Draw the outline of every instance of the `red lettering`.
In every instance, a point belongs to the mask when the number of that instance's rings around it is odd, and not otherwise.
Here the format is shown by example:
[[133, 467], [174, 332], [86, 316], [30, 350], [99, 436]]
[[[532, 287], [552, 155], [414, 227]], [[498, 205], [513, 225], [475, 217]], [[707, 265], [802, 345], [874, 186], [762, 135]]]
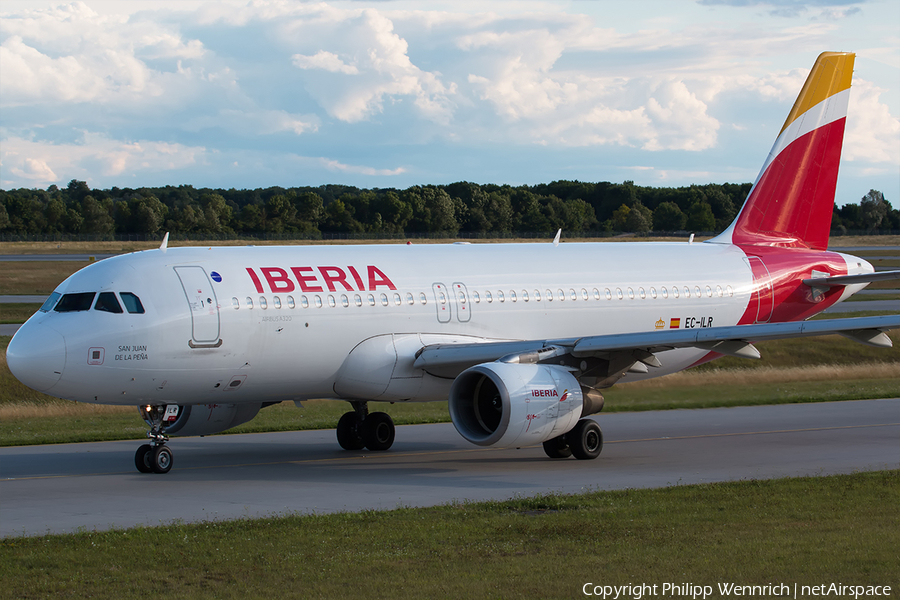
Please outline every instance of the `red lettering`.
[[313, 271], [312, 267], [292, 267], [291, 270], [298, 282], [302, 291], [305, 292], [322, 292], [323, 288], [319, 286], [311, 286], [306, 282], [313, 282], [317, 281], [316, 275], [305, 275], [300, 272], [302, 271], [309, 272]]
[[346, 291], [354, 291], [354, 289], [346, 280], [346, 275], [341, 268], [333, 266], [326, 266], [324, 267], [317, 267], [323, 279], [329, 290], [333, 292], [336, 291], [334, 283], [340, 283]]
[[251, 268], [246, 268], [246, 270], [250, 276], [255, 286], [258, 293], [263, 293], [263, 289], [260, 281], [254, 270]]
[[356, 269], [352, 266], [348, 266], [348, 269], [356, 283], [359, 291], [366, 291], [362, 280], [359, 274]]
[[294, 283], [290, 280], [286, 271], [280, 268], [260, 268], [269, 285], [270, 289], [273, 293], [284, 292], [286, 293], [294, 291], [295, 287]]
[[373, 265], [369, 265], [368, 268], [369, 291], [375, 291], [379, 285], [383, 285], [387, 287], [391, 290], [396, 290], [397, 288], [393, 283], [383, 272]]

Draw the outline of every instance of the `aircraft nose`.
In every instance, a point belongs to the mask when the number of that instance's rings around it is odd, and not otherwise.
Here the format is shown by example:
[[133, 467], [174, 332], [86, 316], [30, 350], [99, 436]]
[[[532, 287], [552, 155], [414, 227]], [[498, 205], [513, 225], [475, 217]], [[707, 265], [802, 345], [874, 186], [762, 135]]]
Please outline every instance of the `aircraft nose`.
[[7, 347], [6, 358], [9, 369], [18, 380], [29, 387], [38, 391], [47, 391], [59, 381], [66, 363], [66, 351], [65, 340], [60, 333], [48, 326], [34, 323], [26, 323], [16, 333]]

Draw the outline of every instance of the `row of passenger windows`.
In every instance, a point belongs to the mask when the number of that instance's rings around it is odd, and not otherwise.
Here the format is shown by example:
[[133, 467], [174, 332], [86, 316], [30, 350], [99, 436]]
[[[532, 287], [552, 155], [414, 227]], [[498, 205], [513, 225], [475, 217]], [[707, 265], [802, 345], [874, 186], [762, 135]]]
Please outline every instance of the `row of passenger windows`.
[[[496, 291], [472, 292], [471, 299], [474, 303], [512, 302], [549, 301], [606, 300], [641, 299], [696, 298], [731, 297], [735, 294], [731, 285], [714, 287], [707, 285], [701, 290], [700, 286], [688, 287], [668, 286], [643, 288], [605, 288], [602, 293], [597, 287], [589, 291], [583, 287], [578, 293], [575, 289], [564, 290], [559, 288], [555, 294], [549, 288], [543, 292], [535, 290], [531, 293], [527, 290], [505, 292], [501, 290]], [[358, 307], [365, 305], [375, 306], [379, 303], [383, 306], [408, 304], [413, 306], [417, 301], [424, 306], [428, 303], [428, 297], [425, 292], [420, 292], [417, 298], [411, 293], [404, 294], [394, 293], [390, 297], [385, 293], [381, 293], [377, 300], [375, 294], [369, 294], [364, 298], [357, 293], [352, 299], [345, 294], [338, 298], [331, 294], [324, 298], [320, 295], [300, 297], [299, 306], [305, 308], [312, 306], [320, 308], [326, 304], [331, 307], [341, 306], [348, 307], [352, 304]], [[271, 301], [273, 308], [279, 309], [285, 306], [290, 309], [296, 308], [298, 304], [292, 295], [288, 295], [283, 303], [281, 297], [275, 295]], [[243, 303], [236, 297], [232, 297], [233, 309], [254, 308], [254, 299], [247, 296]], [[436, 291], [436, 299], [439, 304], [446, 304], [450, 299], [444, 291]], [[466, 304], [469, 300], [465, 291], [459, 290], [456, 297], [460, 304]], [[258, 296], [258, 306], [263, 309], [267, 309], [270, 301], [264, 296]]]
[[91, 310], [92, 305], [94, 310], [119, 314], [123, 313], [122, 304], [129, 314], [144, 314], [145, 310], [138, 296], [130, 292], [121, 292], [117, 295], [121, 300], [121, 305], [115, 292], [93, 292], [73, 293], [62, 295], [54, 291], [40, 308], [40, 312], [47, 312], [51, 310], [58, 312], [75, 312]]

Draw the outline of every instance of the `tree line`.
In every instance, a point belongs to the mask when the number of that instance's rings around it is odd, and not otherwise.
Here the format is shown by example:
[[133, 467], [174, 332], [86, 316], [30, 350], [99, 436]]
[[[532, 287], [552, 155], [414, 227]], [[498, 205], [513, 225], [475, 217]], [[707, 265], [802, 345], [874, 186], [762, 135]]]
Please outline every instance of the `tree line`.
[[[162, 187], [91, 189], [86, 182], [73, 180], [64, 188], [0, 190], [0, 236], [83, 235], [105, 238], [128, 235], [151, 237], [167, 232], [186, 236], [220, 238], [265, 235], [314, 239], [329, 235], [402, 237], [424, 235], [447, 237], [508, 237], [516, 235], [550, 235], [562, 228], [568, 235], [665, 232], [721, 232], [734, 219], [752, 184], [711, 184], [672, 188], [636, 186], [631, 180], [622, 183], [559, 181], [546, 184], [514, 186], [459, 182], [446, 185], [413, 186], [406, 189], [364, 189], [340, 185], [283, 188], [273, 187], [248, 190], [197, 188], [187, 185]], [[859, 202], [833, 208], [832, 233], [862, 232], [875, 233], [900, 229], [900, 211], [894, 209], [881, 193], [871, 189]]]

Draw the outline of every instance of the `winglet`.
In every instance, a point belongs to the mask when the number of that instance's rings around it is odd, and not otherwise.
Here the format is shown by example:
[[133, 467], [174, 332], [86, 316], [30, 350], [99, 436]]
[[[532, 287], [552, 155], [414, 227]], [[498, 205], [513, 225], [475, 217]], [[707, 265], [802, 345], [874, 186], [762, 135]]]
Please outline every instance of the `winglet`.
[[169, 232], [166, 232], [166, 233], [159, 248], [164, 254], [167, 250], [167, 246], [169, 237]]
[[557, 232], [555, 237], [553, 241], [554, 246], [558, 246], [560, 242], [561, 232], [561, 227]]

